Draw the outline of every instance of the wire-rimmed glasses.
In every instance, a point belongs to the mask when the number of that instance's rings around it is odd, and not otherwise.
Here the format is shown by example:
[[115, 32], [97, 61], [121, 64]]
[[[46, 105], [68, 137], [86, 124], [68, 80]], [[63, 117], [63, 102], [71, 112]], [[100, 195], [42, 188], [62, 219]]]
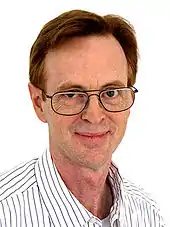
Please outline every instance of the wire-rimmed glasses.
[[[95, 95], [99, 96], [98, 97], [99, 103], [106, 111], [113, 112], [120, 112], [124, 111], [128, 109], [133, 105], [135, 98], [135, 93], [139, 91], [134, 87], [123, 87], [119, 88], [109, 88], [102, 90], [89, 90], [83, 91], [75, 89], [66, 91], [58, 92], [56, 92], [52, 95], [51, 96], [47, 94], [43, 91], [43, 92], [47, 98], [51, 99], [51, 106], [54, 112], [61, 115], [68, 116], [76, 115], [81, 113], [87, 106], [88, 105], [90, 96]], [[99, 92], [96, 94], [89, 94], [87, 93], [92, 93], [90, 92]]]

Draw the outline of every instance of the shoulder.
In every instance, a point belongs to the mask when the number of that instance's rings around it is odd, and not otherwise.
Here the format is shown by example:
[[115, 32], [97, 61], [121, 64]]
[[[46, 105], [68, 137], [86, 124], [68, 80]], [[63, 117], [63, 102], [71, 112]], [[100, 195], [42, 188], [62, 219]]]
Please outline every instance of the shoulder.
[[131, 181], [124, 178], [122, 178], [122, 184], [124, 193], [126, 197], [131, 197], [131, 198], [140, 202], [145, 202], [147, 205], [157, 208], [157, 204], [156, 202], [151, 195], [147, 192], [140, 186], [132, 182]]
[[15, 194], [22, 192], [26, 190], [32, 185], [36, 182], [35, 173], [35, 163], [36, 163], [38, 159], [33, 159], [29, 161], [21, 164], [14, 168], [0, 175], [0, 201], [1, 201]]
[[122, 178], [122, 189], [124, 196], [124, 201], [123, 201], [126, 207], [127, 208], [134, 211], [133, 213], [139, 217], [137, 218], [144, 222], [153, 223], [154, 223], [154, 226], [158, 225], [155, 223], [159, 223], [159, 226], [163, 227], [164, 226], [164, 221], [161, 214], [160, 209], [157, 203], [151, 194], [147, 193], [141, 186], [139, 186], [124, 178]]
[[[158, 204], [150, 193], [146, 192], [141, 186], [135, 184], [128, 180], [124, 178], [122, 178], [123, 193], [124, 193], [125, 202], [128, 207], [132, 207], [136, 210], [143, 216], [148, 216], [148, 218], [154, 217], [155, 219], [159, 220], [159, 222], [163, 223], [163, 220], [161, 215], [159, 206]], [[163, 224], [160, 226], [164, 226]]]

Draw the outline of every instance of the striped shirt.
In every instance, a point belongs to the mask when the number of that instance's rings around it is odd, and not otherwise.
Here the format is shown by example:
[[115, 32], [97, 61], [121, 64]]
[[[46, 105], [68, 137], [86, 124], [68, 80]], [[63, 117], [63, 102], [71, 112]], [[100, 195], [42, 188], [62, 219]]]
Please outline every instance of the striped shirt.
[[162, 218], [155, 202], [140, 188], [131, 183], [120, 176], [118, 170], [112, 162], [109, 169], [107, 179], [111, 187], [114, 200], [114, 204], [111, 208], [109, 216], [105, 220], [101, 220], [88, 211], [76, 198], [66, 186], [52, 161], [49, 150], [46, 150], [40, 158], [32, 160], [17, 167], [10, 171], [0, 175], [0, 227], [72, 227], [100, 227], [104, 226], [119, 227], [162, 227], [164, 226]]

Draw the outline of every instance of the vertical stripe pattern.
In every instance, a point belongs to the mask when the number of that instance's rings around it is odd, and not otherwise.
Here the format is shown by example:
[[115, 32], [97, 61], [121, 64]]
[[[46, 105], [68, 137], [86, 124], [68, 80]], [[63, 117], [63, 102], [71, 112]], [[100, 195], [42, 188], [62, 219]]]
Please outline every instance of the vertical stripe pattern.
[[107, 179], [111, 187], [114, 203], [110, 211], [110, 215], [103, 221], [96, 217], [83, 206], [66, 186], [51, 159], [49, 150], [46, 150], [40, 158], [34, 159], [0, 175], [0, 227], [128, 227], [165, 227], [157, 205], [144, 190], [136, 186], [120, 176], [117, 168], [112, 162], [109, 170]]

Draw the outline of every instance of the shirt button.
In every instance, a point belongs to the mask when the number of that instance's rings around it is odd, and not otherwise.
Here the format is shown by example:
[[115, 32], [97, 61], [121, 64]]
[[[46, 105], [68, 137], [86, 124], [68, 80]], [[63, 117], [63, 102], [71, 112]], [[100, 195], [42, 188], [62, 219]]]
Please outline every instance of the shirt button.
[[92, 226], [94, 225], [92, 224], [97, 224], [97, 226], [101, 226], [101, 225], [100, 221], [96, 218], [95, 217], [91, 217], [89, 221], [88, 220], [89, 224], [89, 227]]
[[94, 223], [96, 222], [96, 219], [92, 217], [89, 221], [89, 222]]

